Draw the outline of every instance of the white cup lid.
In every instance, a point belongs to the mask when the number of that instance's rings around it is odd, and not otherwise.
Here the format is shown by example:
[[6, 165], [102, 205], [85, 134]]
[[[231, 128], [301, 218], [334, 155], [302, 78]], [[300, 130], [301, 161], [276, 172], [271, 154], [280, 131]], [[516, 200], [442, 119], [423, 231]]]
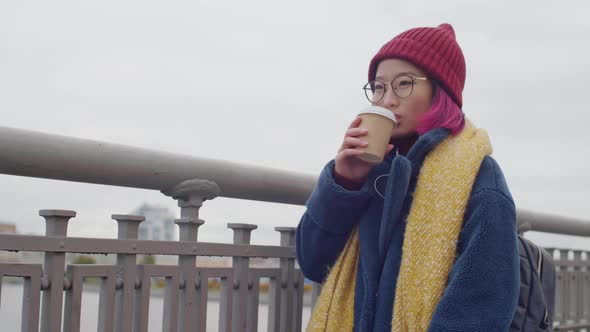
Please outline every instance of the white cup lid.
[[394, 114], [389, 110], [383, 107], [377, 106], [369, 106], [359, 111], [358, 115], [370, 113], [371, 114], [375, 114], [383, 116], [388, 118], [392, 120], [397, 127], [397, 121]]

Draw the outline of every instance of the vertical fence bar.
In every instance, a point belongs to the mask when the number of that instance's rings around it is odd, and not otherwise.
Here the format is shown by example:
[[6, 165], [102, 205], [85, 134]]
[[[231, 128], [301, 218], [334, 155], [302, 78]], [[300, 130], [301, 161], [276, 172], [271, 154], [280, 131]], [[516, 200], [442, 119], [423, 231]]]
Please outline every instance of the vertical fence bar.
[[64, 332], [76, 332], [80, 331], [81, 302], [83, 283], [83, 277], [79, 276], [73, 265], [67, 267], [67, 277], [69, 281], [70, 287], [67, 287], [66, 291], [64, 315]]
[[176, 332], [178, 328], [178, 323], [177, 319], [178, 315], [178, 296], [179, 288], [178, 275], [174, 276], [167, 276], [165, 280], [164, 301], [164, 308], [162, 326], [162, 332]]
[[296, 332], [300, 332], [302, 329], [302, 315], [303, 307], [304, 285], [304, 279], [303, 275], [300, 270], [296, 270], [295, 280], [294, 284], [295, 298], [295, 315], [293, 323], [293, 330]]
[[248, 289], [249, 295], [247, 307], [247, 326], [246, 331], [258, 331], [258, 323], [259, 303], [260, 281], [257, 275], [253, 273], [249, 273], [248, 284]]
[[41, 268], [37, 266], [38, 272], [28, 277], [24, 277], [22, 310], [21, 331], [24, 332], [31, 332], [39, 330], [39, 314], [41, 286], [40, 282], [41, 274]]
[[563, 319], [562, 324], [568, 324], [570, 321], [569, 317], [570, 317], [570, 303], [569, 299], [570, 289], [568, 260], [568, 250], [563, 249], [565, 250], [561, 250], [561, 256], [563, 260], [562, 263], [563, 287], [562, 292], [563, 290]]
[[[291, 332], [293, 327], [294, 311], [294, 288], [295, 262], [295, 258], [281, 258], [280, 261], [281, 279], [280, 284], [280, 325], [279, 330], [283, 332]], [[295, 244], [295, 236], [296, 228], [292, 227], [275, 227], [276, 231], [280, 232], [281, 236], [280, 245], [293, 247]]]
[[267, 331], [272, 332], [279, 331], [280, 327], [280, 317], [281, 309], [280, 311], [281, 301], [281, 274], [275, 277], [271, 276], [269, 279], [269, 307], [268, 312]]
[[573, 256], [574, 270], [573, 274], [575, 291], [574, 303], [575, 309], [575, 322], [578, 323], [583, 319], [583, 303], [584, 301], [582, 297], [583, 293], [581, 292], [583, 288], [583, 281], [581, 267], [582, 267], [581, 252], [580, 250], [573, 250]]
[[220, 285], [219, 320], [219, 324], [218, 322], [220, 332], [231, 332], [232, 315], [233, 305], [232, 307], [233, 297], [233, 275], [229, 276], [220, 278], [221, 285]]
[[320, 294], [322, 289], [322, 285], [319, 283], [317, 283], [313, 282], [312, 287], [311, 304], [312, 310]]
[[197, 274], [196, 291], [197, 303], [199, 303], [199, 309], [197, 315], [197, 331], [206, 331], [207, 314], [208, 306], [208, 278], [206, 274], [201, 270], [197, 267]]
[[567, 250], [566, 252], [567, 266], [566, 270], [567, 294], [567, 324], [573, 323], [577, 321], [577, 313], [575, 305], [576, 303], [576, 289], [575, 270], [572, 265], [573, 261], [570, 256], [572, 250]]
[[[180, 282], [182, 286], [179, 299], [180, 303], [179, 316], [179, 331], [186, 332], [195, 330], [197, 326], [197, 321], [200, 304], [198, 301], [196, 286], [197, 277], [196, 270], [196, 256], [192, 255], [180, 255], [178, 263], [180, 270]], [[174, 221], [179, 226], [180, 234], [179, 241], [197, 242], [198, 229], [204, 222], [202, 219], [181, 218]]]
[[114, 330], [114, 315], [116, 287], [116, 266], [102, 266], [103, 271], [108, 277], [101, 277], [101, 282], [99, 302], [98, 323], [97, 332], [109, 332]]
[[[247, 327], [247, 319], [249, 291], [248, 289], [249, 261], [249, 257], [233, 257], [232, 260], [233, 275], [232, 308], [232, 319], [231, 330], [235, 332], [240, 331], [245, 331]], [[257, 228], [257, 225], [248, 224], [229, 223], [227, 226], [234, 231], [233, 244], [250, 245], [251, 231]]]
[[[162, 191], [162, 193], [177, 200], [178, 205], [181, 209], [181, 217], [174, 222], [179, 226], [179, 241], [197, 242], [198, 238], [198, 228], [205, 222], [199, 218], [199, 210], [205, 200], [212, 199], [216, 197], [221, 193], [216, 183], [207, 180], [195, 179], [184, 181], [170, 189]], [[180, 281], [182, 290], [180, 294], [179, 327], [179, 331], [183, 332], [204, 331], [206, 323], [201, 321], [199, 314], [200, 308], [207, 303], [201, 303], [202, 297], [197, 296], [197, 288], [200, 288], [200, 282], [197, 277], [196, 258], [196, 246], [194, 246], [195, 255], [179, 255]]]
[[585, 317], [585, 321], [586, 323], [590, 322], [590, 251], [585, 251], [585, 257], [583, 271], [583, 288], [581, 292], [583, 294], [582, 299], [583, 297], [583, 317]]
[[108, 265], [83, 265], [73, 264], [68, 266], [67, 271], [67, 279], [64, 288], [66, 291], [66, 300], [64, 314], [64, 331], [68, 332], [81, 330], [81, 310], [84, 278], [89, 277], [100, 278], [101, 282], [100, 287], [98, 314], [98, 322], [97, 331], [102, 332], [113, 331], [114, 323], [114, 306], [116, 270], [116, 266]]
[[[117, 254], [117, 282], [121, 287], [116, 294], [115, 304], [116, 308], [115, 321], [115, 331], [120, 332], [128, 332], [133, 331], [134, 315], [135, 311], [134, 306], [136, 277], [137, 273], [136, 254]], [[139, 224], [146, 219], [142, 216], [126, 215], [112, 215], [112, 219], [116, 220], [118, 224], [118, 239], [122, 239], [130, 240], [138, 238], [138, 232]]]
[[41, 291], [41, 284], [42, 266], [39, 264], [2, 263], [1, 263], [0, 264], [0, 291], [2, 287], [2, 280], [4, 276], [23, 277], [24, 282], [23, 289], [21, 323], [21, 332], [35, 332], [39, 331], [39, 314]]
[[210, 278], [220, 278], [222, 283], [221, 286], [221, 292], [219, 300], [218, 329], [219, 331], [223, 331], [225, 327], [225, 321], [226, 317], [231, 317], [227, 314], [231, 311], [231, 307], [224, 312], [224, 304], [231, 304], [231, 297], [229, 302], [225, 300], [227, 296], [228, 292], [223, 288], [227, 286], [228, 278], [231, 282], [233, 269], [225, 267], [220, 268], [208, 267], [200, 267], [197, 269], [198, 273], [198, 282], [197, 287], [199, 291], [198, 296], [203, 301], [199, 311], [199, 315], [204, 317], [199, 323], [199, 327], [203, 321], [203, 331], [205, 331], [205, 325], [207, 313], [207, 299], [209, 291], [208, 284]]
[[138, 266], [138, 274], [140, 282], [139, 289], [136, 293], [136, 300], [135, 304], [136, 312], [135, 332], [146, 332], [151, 329], [148, 325], [149, 319], [149, 314], [151, 290], [151, 281], [153, 277], [165, 277], [164, 300], [161, 331], [166, 332], [177, 332], [178, 314], [178, 290], [179, 286], [178, 279], [178, 267], [172, 266], [145, 265], [143, 264]]
[[[65, 253], [61, 252], [46, 252], [44, 260], [44, 278], [49, 285], [49, 289], [43, 293], [41, 320], [41, 331], [46, 332], [61, 331], [62, 312], [63, 300], [64, 273], [65, 261]], [[46, 224], [46, 236], [59, 237], [66, 237], [69, 218], [75, 217], [76, 212], [68, 210], [40, 210], [39, 215], [45, 218]], [[62, 239], [61, 245], [63, 248], [64, 244]]]
[[138, 269], [138, 277], [140, 288], [135, 294], [135, 315], [134, 332], [148, 332], [148, 320], [150, 299], [151, 289], [151, 276], [145, 270], [145, 266], [139, 264]]
[[151, 285], [152, 277], [165, 277], [165, 283], [163, 305], [162, 322], [161, 331], [168, 332], [177, 332], [178, 304], [179, 276], [178, 268], [174, 266], [142, 265], [138, 265], [138, 277], [140, 281], [139, 290], [136, 294], [136, 299], [135, 332], [146, 332], [151, 329], [148, 325], [149, 319], [149, 314], [151, 291]]
[[563, 255], [563, 251], [559, 249], [555, 249], [553, 258], [556, 254], [558, 256], [555, 258], [556, 272], [556, 286], [555, 303], [555, 307], [554, 320], [559, 322], [560, 324], [564, 324], [566, 315], [565, 302], [566, 296], [565, 289], [566, 285], [565, 278], [565, 272]]

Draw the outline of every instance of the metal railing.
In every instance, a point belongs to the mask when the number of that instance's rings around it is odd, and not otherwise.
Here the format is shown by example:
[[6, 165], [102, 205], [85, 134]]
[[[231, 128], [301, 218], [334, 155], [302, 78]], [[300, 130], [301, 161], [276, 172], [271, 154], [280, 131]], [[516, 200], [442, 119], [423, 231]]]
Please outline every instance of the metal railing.
[[[222, 331], [253, 331], [265, 328], [269, 331], [300, 331], [302, 327], [302, 311], [304, 304], [304, 278], [295, 265], [295, 229], [291, 227], [275, 227], [280, 234], [280, 246], [250, 245], [250, 235], [257, 225], [245, 224], [227, 224], [234, 232], [233, 244], [198, 242], [198, 228], [205, 222], [199, 218], [199, 210], [203, 203], [218, 196], [289, 204], [304, 205], [315, 184], [314, 176], [222, 161], [184, 156], [119, 145], [0, 127], [0, 174], [24, 176], [158, 190], [178, 201], [181, 216], [174, 221], [179, 227], [179, 242], [138, 240], [138, 228], [143, 216], [112, 215], [118, 224], [118, 239], [75, 238], [66, 236], [68, 222], [76, 212], [61, 210], [41, 210], [40, 214], [46, 221], [46, 236], [0, 234], [0, 251], [39, 251], [44, 253], [44, 264], [0, 263], [0, 293], [4, 276], [20, 277], [24, 280], [21, 325], [21, 331], [49, 331], [80, 331], [80, 309], [83, 279], [90, 277], [100, 278], [98, 331], [147, 331], [151, 278], [158, 277], [165, 279], [162, 331], [205, 331], [207, 326], [208, 281], [215, 278], [221, 281], [218, 327]], [[555, 319], [558, 324], [556, 330], [577, 331], [590, 326], [590, 290], [588, 252], [550, 249], [556, 258], [558, 276]], [[590, 236], [590, 224], [583, 221], [522, 211], [518, 211], [519, 232], [534, 231]], [[116, 254], [116, 264], [86, 266], [66, 263], [66, 253]], [[267, 324], [260, 325], [258, 321], [260, 279], [264, 278], [269, 280]], [[136, 264], [138, 255], [170, 255], [178, 257], [178, 264], [169, 266]], [[197, 259], [204, 256], [232, 257], [230, 268], [197, 267]], [[249, 265], [253, 257], [277, 258], [280, 266], [269, 268], [256, 268]], [[315, 300], [320, 287], [314, 287], [311, 302]]]
[[574, 250], [567, 250], [551, 248], [545, 248], [553, 255], [556, 267], [556, 291], [554, 321], [556, 322], [554, 331], [587, 331], [590, 326], [590, 263], [588, 251]]
[[[246, 224], [227, 224], [234, 232], [233, 244], [197, 242], [197, 229], [203, 222], [186, 216], [176, 220], [180, 228], [180, 242], [137, 240], [139, 224], [144, 217], [129, 215], [112, 215], [118, 224], [118, 239], [97, 239], [66, 237], [68, 222], [76, 212], [61, 210], [40, 210], [46, 222], [46, 236], [0, 234], [0, 249], [15, 251], [40, 251], [45, 253], [44, 264], [0, 263], [0, 278], [7, 276], [24, 278], [21, 331], [37, 331], [40, 321], [41, 331], [63, 331], [80, 331], [80, 309], [83, 280], [89, 277], [100, 278], [100, 301], [98, 311], [98, 331], [147, 331], [148, 317], [152, 277], [165, 278], [162, 331], [205, 331], [208, 296], [208, 281], [215, 278], [221, 280], [220, 308], [218, 325], [220, 331], [256, 331], [260, 328], [272, 331], [301, 331], [301, 315], [303, 304], [303, 275], [295, 269], [294, 248], [294, 227], [277, 227], [280, 237], [280, 246], [250, 246], [250, 234], [257, 226]], [[88, 265], [68, 264], [64, 271], [66, 253], [87, 253], [116, 254], [116, 265]], [[258, 325], [259, 287], [261, 278], [269, 278], [269, 288], [267, 325]], [[178, 265], [137, 265], [136, 260], [138, 254], [178, 255]], [[232, 268], [196, 267], [197, 256], [232, 256]], [[252, 257], [273, 257], [281, 259], [278, 268], [251, 268], [248, 261]], [[39, 306], [41, 294], [43, 298], [39, 318]], [[62, 299], [65, 290], [65, 304]]]
[[[590, 327], [590, 251], [584, 250], [574, 250], [554, 248], [544, 248], [552, 255], [556, 268], [556, 291], [555, 298], [554, 331], [588, 331]], [[520, 210], [517, 215], [519, 232], [536, 231], [548, 233], [590, 237], [590, 223], [577, 219], [531, 212]]]

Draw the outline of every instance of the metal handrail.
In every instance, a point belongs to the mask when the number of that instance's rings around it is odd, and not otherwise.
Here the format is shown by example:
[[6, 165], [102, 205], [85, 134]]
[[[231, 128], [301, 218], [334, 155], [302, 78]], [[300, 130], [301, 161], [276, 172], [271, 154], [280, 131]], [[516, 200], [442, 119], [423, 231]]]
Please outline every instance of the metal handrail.
[[0, 127], [0, 174], [4, 174], [137, 188], [159, 190], [166, 190], [187, 179], [206, 179], [215, 182], [221, 190], [221, 196], [225, 197], [290, 204], [304, 205], [317, 179], [312, 176], [265, 167], [240, 164], [232, 162], [182, 155], [147, 149], [19, 129]]
[[590, 222], [574, 218], [541, 213], [523, 210], [518, 210], [517, 214], [517, 218], [519, 226], [519, 231], [523, 232], [528, 231], [535, 231], [567, 235], [582, 236], [590, 237]]
[[[195, 157], [135, 147], [30, 131], [5, 127], [0, 127], [0, 174], [5, 174], [80, 182], [158, 190], [166, 190], [184, 180], [198, 178], [214, 181], [221, 189], [221, 197], [235, 198], [300, 205], [304, 205], [314, 187], [317, 176], [225, 161]], [[517, 209], [517, 217], [520, 233], [530, 230], [560, 234], [584, 236], [590, 236], [590, 222], [572, 218], [544, 214]]]

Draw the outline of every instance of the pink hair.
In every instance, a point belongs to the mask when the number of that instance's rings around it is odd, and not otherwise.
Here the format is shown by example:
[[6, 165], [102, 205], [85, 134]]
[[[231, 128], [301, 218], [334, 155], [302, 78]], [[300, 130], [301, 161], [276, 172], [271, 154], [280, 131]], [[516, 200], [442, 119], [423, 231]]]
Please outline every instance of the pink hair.
[[436, 84], [434, 84], [435, 95], [434, 95], [430, 109], [421, 116], [419, 125], [416, 129], [419, 135], [422, 135], [428, 131], [437, 128], [445, 128], [450, 129], [452, 135], [456, 135], [461, 132], [464, 127], [464, 115], [462, 111], [453, 99], [449, 96], [445, 90]]

